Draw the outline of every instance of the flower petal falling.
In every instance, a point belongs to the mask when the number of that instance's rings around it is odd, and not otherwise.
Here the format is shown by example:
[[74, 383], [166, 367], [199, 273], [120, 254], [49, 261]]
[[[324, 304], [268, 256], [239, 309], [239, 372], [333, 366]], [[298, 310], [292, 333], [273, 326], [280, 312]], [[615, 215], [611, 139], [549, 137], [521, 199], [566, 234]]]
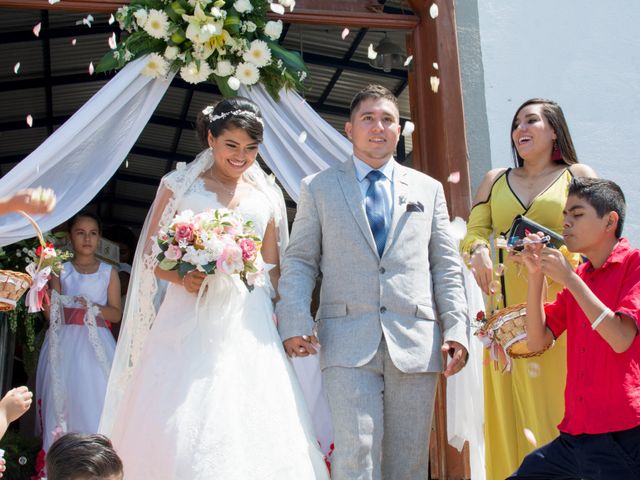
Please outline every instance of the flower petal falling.
[[111, 14], [108, 20], [108, 24], [111, 25], [115, 22], [115, 18], [113, 14]]
[[406, 121], [403, 129], [402, 134], [404, 136], [409, 136], [413, 133], [415, 129], [415, 125], [414, 123], [410, 121]]
[[307, 133], [306, 131], [302, 131], [299, 135], [298, 138], [298, 142], [301, 143], [305, 143], [305, 142], [307, 138]]
[[433, 3], [430, 8], [429, 11], [429, 13], [432, 19], [434, 19], [438, 16], [439, 12], [439, 11], [438, 7], [436, 3]]
[[33, 123], [33, 119], [32, 115], [28, 114], [26, 118], [26, 122], [29, 127], [32, 127]]
[[409, 55], [411, 56], [408, 56], [404, 63], [404, 65], [405, 67], [409, 65], [412, 61], [413, 59], [413, 55]]
[[60, 0], [48, 0], [48, 3], [51, 5], [53, 5], [60, 2]]
[[540, 376], [541, 370], [540, 364], [539, 364], [535, 362], [530, 362], [528, 365], [528, 369], [527, 369], [529, 377], [532, 378], [537, 378]]
[[344, 41], [348, 35], [349, 35], [350, 31], [348, 28], [344, 28], [341, 34], [341, 37]]
[[94, 66], [92, 62], [90, 62], [88, 69], [90, 75], [93, 75], [95, 70]]
[[270, 3], [270, 9], [275, 13], [280, 15], [284, 15], [285, 11], [285, 10], [284, 6], [276, 3]]
[[18, 62], [14, 65], [14, 69], [13, 70], [15, 74], [18, 74], [19, 70], [21, 65], [20, 62]]
[[42, 26], [41, 23], [39, 23], [35, 25], [32, 30], [34, 35], [37, 37], [39, 37], [39, 36], [41, 29]]
[[534, 447], [537, 447], [537, 442], [535, 437], [533, 433], [530, 429], [526, 428], [525, 427], [523, 431], [525, 436], [525, 437], [530, 444]]
[[109, 47], [113, 50], [117, 48], [116, 40], [116, 36], [115, 33], [111, 33], [113, 34], [109, 37], [108, 42]]
[[71, 42], [72, 46], [75, 46], [77, 42], [77, 39], [73, 38]]
[[370, 44], [368, 48], [368, 55], [367, 53], [368, 58], [372, 60], [376, 58], [378, 54], [375, 50], [373, 46], [373, 44]]
[[83, 18], [82, 19], [75, 22], [76, 25], [87, 25], [90, 29], [92, 26], [93, 21], [94, 23], [94, 17], [90, 14]]
[[447, 179], [448, 182], [451, 183], [455, 183], [453, 184], [459, 183], [460, 179], [460, 173], [459, 171], [455, 171], [455, 172], [450, 173]]
[[431, 88], [434, 93], [437, 93], [439, 88], [440, 81], [439, 77], [435, 76], [431, 76], [430, 79]]
[[439, 66], [437, 62], [433, 62], [433, 64], [432, 65], [435, 70], [439, 70]]

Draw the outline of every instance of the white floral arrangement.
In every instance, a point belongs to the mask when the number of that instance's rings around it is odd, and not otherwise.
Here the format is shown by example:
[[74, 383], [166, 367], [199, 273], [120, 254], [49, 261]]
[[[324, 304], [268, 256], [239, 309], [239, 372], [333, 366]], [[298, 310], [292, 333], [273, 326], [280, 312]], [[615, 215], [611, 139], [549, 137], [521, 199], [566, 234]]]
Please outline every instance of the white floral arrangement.
[[268, 10], [283, 15], [286, 7], [293, 11], [295, 0], [133, 0], [129, 4], [118, 9], [115, 17], [125, 35], [120, 43], [110, 42], [112, 50], [104, 56], [95, 71], [107, 71], [121, 68], [134, 59], [149, 54], [148, 62], [142, 73], [155, 78], [165, 77], [170, 71], [176, 71], [184, 81], [193, 84], [214, 80], [224, 96], [233, 96], [241, 85], [250, 86], [260, 82], [275, 99], [282, 87], [302, 89], [307, 70], [299, 54], [282, 48], [277, 42], [283, 30], [283, 20], [268, 20], [267, 15]]

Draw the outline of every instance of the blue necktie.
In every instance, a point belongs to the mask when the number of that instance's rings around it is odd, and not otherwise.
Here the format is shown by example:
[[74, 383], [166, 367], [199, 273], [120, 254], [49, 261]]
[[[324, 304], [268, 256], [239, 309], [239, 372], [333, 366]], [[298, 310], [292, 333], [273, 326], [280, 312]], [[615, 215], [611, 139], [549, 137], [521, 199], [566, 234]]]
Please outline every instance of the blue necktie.
[[370, 183], [366, 193], [365, 202], [366, 213], [369, 223], [380, 258], [384, 250], [386, 240], [387, 232], [386, 220], [384, 208], [384, 190], [382, 184], [383, 174], [377, 170], [371, 170], [366, 177]]

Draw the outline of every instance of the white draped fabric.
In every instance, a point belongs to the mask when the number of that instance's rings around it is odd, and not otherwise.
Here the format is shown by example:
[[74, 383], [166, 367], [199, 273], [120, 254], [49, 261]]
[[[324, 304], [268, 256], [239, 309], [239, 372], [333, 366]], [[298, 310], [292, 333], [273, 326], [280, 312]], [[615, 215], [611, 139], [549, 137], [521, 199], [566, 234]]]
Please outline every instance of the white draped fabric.
[[[67, 121], [30, 154], [0, 180], [0, 197], [8, 196], [21, 189], [38, 186], [49, 187], [55, 191], [58, 201], [57, 206], [52, 213], [37, 219], [43, 231], [49, 230], [63, 222], [84, 207], [109, 180], [121, 164], [144, 128], [170, 84], [171, 78], [164, 80], [154, 80], [140, 73], [147, 61], [143, 58], [130, 63], [100, 90]], [[0, 247], [23, 239], [33, 237], [35, 233], [29, 222], [20, 215], [12, 214], [0, 218]]]
[[265, 120], [264, 142], [261, 146], [260, 154], [266, 163], [292, 198], [297, 201], [301, 179], [344, 161], [352, 155], [352, 144], [325, 120], [294, 90], [281, 91], [278, 103], [263, 89], [254, 87], [250, 89], [242, 87], [239, 93], [249, 98], [258, 104]]
[[[41, 145], [0, 180], [0, 198], [24, 188], [39, 186], [53, 188], [58, 198], [58, 204], [53, 213], [37, 219], [43, 230], [48, 230], [63, 222], [85, 206], [113, 175], [124, 160], [169, 86], [172, 79], [155, 80], [140, 74], [147, 62], [146, 57], [130, 63], [123, 69]], [[297, 199], [301, 180], [306, 176], [320, 171], [347, 159], [351, 153], [351, 143], [319, 116], [307, 102], [294, 91], [281, 91], [279, 102], [275, 102], [260, 86], [249, 89], [243, 88], [238, 93], [254, 100], [261, 109], [265, 122], [265, 136], [259, 153], [292, 198]], [[478, 401], [482, 399], [481, 356], [477, 342], [471, 339], [470, 366], [459, 375], [449, 380], [448, 398], [450, 443], [459, 448], [465, 440], [472, 440], [472, 469], [479, 474], [478, 461], [483, 462], [482, 445], [482, 408]], [[35, 235], [31, 226], [22, 216], [12, 214], [0, 218], [0, 247]], [[478, 294], [473, 279], [467, 278], [469, 300], [478, 304]], [[474, 305], [469, 311], [477, 311]]]

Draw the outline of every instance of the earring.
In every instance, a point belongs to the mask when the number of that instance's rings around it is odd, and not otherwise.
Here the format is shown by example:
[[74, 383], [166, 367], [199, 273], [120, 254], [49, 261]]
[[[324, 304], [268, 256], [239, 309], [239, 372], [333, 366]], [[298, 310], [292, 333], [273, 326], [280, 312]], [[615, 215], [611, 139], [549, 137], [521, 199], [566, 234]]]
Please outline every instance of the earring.
[[552, 152], [552, 156], [551, 157], [553, 161], [562, 161], [563, 157], [557, 142], [557, 140], [555, 140]]
[[563, 159], [562, 153], [557, 142], [557, 140], [554, 140], [554, 144], [552, 152], [552, 160], [555, 161], [562, 161]]

